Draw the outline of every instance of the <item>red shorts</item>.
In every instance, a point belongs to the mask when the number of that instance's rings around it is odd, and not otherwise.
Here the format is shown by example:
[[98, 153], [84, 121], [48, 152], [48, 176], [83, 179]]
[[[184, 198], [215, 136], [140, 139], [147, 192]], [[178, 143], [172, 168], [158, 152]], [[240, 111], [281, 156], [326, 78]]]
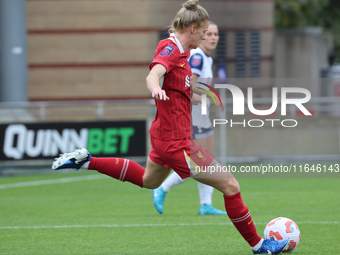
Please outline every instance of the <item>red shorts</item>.
[[149, 154], [150, 159], [154, 162], [163, 166], [167, 168], [171, 168], [183, 179], [193, 176], [199, 173], [202, 167], [208, 167], [214, 159], [208, 152], [199, 145], [196, 144], [193, 140], [188, 138], [186, 139], [166, 141], [159, 140], [151, 136], [151, 143], [152, 149]]

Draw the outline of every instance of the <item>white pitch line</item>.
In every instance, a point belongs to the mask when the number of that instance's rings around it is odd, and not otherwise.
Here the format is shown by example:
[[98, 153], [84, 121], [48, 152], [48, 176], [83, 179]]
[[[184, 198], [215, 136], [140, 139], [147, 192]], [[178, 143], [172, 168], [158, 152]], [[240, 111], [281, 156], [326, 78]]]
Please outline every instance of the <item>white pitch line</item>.
[[[231, 223], [176, 223], [172, 224], [170, 223], [168, 224], [127, 224], [117, 225], [119, 224], [111, 225], [71, 225], [49, 226], [6, 226], [0, 227], [0, 229], [47, 229], [68, 228], [98, 228], [102, 227], [107, 228], [116, 228], [137, 227], [157, 227], [178, 226], [202, 226], [209, 225], [207, 226], [230, 225], [234, 225]], [[333, 222], [295, 222], [299, 225], [300, 224], [339, 224], [340, 222], [335, 221]], [[255, 223], [255, 225], [265, 225], [268, 223]]]
[[0, 185], [0, 189], [15, 188], [22, 187], [35, 186], [51, 184], [64, 183], [72, 182], [77, 181], [90, 180], [106, 178], [108, 177], [104, 175], [86, 175], [88, 176], [73, 177], [63, 178], [48, 180], [33, 181], [27, 182], [21, 182], [17, 183], [5, 184]]

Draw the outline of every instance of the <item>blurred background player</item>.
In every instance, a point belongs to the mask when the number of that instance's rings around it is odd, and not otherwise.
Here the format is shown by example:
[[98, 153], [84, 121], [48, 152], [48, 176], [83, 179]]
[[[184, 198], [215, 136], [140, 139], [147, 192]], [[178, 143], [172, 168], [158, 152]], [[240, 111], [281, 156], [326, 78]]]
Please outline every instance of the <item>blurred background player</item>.
[[[218, 26], [210, 20], [208, 29], [205, 35], [205, 39], [201, 42], [198, 48], [190, 51], [191, 55], [188, 61], [190, 65], [192, 73], [193, 83], [194, 85], [198, 81], [211, 85], [213, 74], [212, 68], [213, 62], [211, 55], [212, 51], [216, 48], [219, 40]], [[209, 109], [206, 115], [202, 115], [201, 110], [201, 105], [192, 105], [193, 138], [196, 143], [201, 146], [209, 152], [211, 156], [215, 157], [215, 144], [214, 133], [209, 116]], [[156, 189], [152, 190], [154, 206], [159, 213], [162, 214], [164, 209], [164, 200], [167, 193], [174, 187], [182, 183], [188, 179], [183, 179], [174, 171], [162, 184], [161, 186]], [[212, 206], [212, 196], [214, 188], [210, 186], [197, 182], [198, 186], [200, 201], [199, 215], [226, 215], [226, 212], [217, 209]], [[207, 105], [210, 106], [210, 102], [207, 98]]]

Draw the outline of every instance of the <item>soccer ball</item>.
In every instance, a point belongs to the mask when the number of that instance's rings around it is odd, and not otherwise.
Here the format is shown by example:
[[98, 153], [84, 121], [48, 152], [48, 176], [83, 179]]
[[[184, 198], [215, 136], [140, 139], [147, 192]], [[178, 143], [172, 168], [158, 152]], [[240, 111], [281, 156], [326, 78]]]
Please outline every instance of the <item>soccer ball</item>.
[[283, 217], [279, 217], [270, 221], [265, 228], [264, 233], [265, 240], [266, 239], [275, 240], [279, 240], [290, 239], [291, 243], [290, 247], [286, 250], [282, 252], [290, 252], [292, 251], [298, 246], [301, 236], [300, 230], [296, 223], [292, 220], [288, 218]]

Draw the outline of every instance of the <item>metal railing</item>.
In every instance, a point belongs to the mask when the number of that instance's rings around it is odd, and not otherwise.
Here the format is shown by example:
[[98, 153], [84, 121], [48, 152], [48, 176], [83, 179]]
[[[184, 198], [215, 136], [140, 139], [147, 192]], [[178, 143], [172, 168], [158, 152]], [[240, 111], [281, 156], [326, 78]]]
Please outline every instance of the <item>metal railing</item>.
[[0, 102], [0, 124], [1, 122], [1, 116], [10, 115], [18, 111], [26, 111], [32, 115], [32, 120], [40, 121], [44, 121], [48, 120], [48, 117], [54, 117], [59, 116], [61, 120], [64, 116], [74, 115], [88, 117], [92, 119], [102, 120], [106, 114], [121, 114], [125, 115], [134, 114], [146, 114], [150, 112], [150, 107], [154, 106], [154, 100], [150, 99], [135, 100], [121, 100], [99, 101], [65, 101], [51, 102], [47, 101], [41, 102]]
[[[61, 117], [69, 115], [85, 115], [83, 116], [93, 115], [91, 119], [94, 118], [101, 121], [105, 115], [112, 114], [122, 114], [126, 115], [133, 114], [149, 113], [155, 104], [153, 99], [137, 99], [135, 100], [121, 100], [99, 101], [65, 101], [51, 102], [47, 101], [39, 102], [0, 102], [0, 123], [1, 121], [1, 116], [7, 115], [11, 115], [14, 111], [18, 111], [22, 110], [27, 111], [32, 114], [36, 121], [45, 121], [51, 116], [59, 116]], [[316, 116], [321, 115], [331, 115], [337, 112], [338, 107], [340, 113], [340, 97], [319, 97], [317, 98], [313, 98], [308, 102], [304, 104], [307, 108], [312, 108]], [[272, 98], [254, 98], [252, 101], [255, 108], [260, 105], [264, 109], [269, 109], [272, 104]], [[233, 99], [229, 98], [222, 101], [226, 106], [227, 113], [232, 113]], [[289, 104], [287, 112], [290, 116], [295, 116], [297, 107]], [[278, 99], [277, 110], [280, 114], [281, 110], [280, 104], [282, 100]], [[247, 98], [244, 99], [245, 105], [247, 105]], [[249, 112], [248, 108], [246, 106], [244, 111]]]

